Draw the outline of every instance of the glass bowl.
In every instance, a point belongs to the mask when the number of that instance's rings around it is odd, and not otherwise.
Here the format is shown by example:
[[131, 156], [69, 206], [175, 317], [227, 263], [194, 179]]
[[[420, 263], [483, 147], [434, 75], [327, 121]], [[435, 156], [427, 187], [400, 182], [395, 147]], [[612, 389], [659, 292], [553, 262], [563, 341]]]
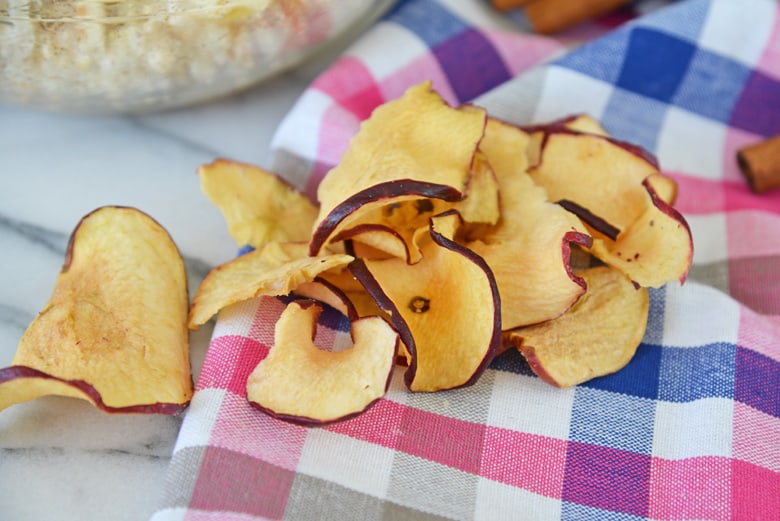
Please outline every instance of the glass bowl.
[[83, 113], [131, 113], [165, 109], [192, 104], [238, 91], [296, 65], [331, 42], [368, 24], [382, 14], [394, 2], [387, 0], [0, 0], [0, 104], [28, 106], [49, 110]]

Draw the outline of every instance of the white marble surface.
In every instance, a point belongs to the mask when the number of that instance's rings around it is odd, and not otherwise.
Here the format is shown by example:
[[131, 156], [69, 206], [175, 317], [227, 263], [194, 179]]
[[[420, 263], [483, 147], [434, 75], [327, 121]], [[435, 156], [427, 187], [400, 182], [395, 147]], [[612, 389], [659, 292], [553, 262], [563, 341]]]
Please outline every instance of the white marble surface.
[[[337, 54], [335, 48], [331, 53], [249, 91], [224, 100], [182, 110], [139, 117], [84, 117], [46, 113], [0, 106], [0, 322], [0, 368], [10, 364], [21, 334], [48, 299], [63, 259], [67, 237], [82, 215], [105, 204], [133, 205], [145, 211], [167, 228], [186, 259], [192, 294], [208, 268], [233, 256], [236, 250], [220, 214], [201, 193], [195, 168], [220, 156], [271, 167], [270, 141], [278, 124], [313, 77]], [[82, 400], [46, 397], [0, 411], [0, 520], [143, 520], [153, 513], [182, 418], [151, 415], [106, 415]], [[198, 374], [211, 332], [211, 325], [191, 335], [191, 351], [195, 379]]]

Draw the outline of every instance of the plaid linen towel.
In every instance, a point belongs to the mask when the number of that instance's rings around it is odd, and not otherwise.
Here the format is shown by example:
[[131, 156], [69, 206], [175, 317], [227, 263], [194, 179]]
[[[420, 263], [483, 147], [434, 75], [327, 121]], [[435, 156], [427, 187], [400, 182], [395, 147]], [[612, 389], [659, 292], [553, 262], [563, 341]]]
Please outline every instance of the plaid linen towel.
[[[780, 9], [774, 0], [685, 0], [642, 16], [570, 51], [559, 41], [508, 32], [501, 27], [478, 28], [463, 14], [468, 3], [413, 0], [400, 4], [305, 92], [276, 134], [278, 169], [312, 190], [372, 108], [426, 78], [453, 104], [474, 99], [496, 116], [522, 123], [543, 122], [577, 112], [590, 112], [617, 138], [638, 143], [658, 155], [662, 169], [680, 183], [678, 207], [689, 221], [696, 246], [689, 281], [652, 290], [648, 329], [633, 361], [621, 372], [561, 391], [540, 381], [514, 350], [499, 356], [474, 387], [433, 394], [409, 393], [397, 374], [386, 397], [357, 418], [322, 428], [305, 428], [277, 421], [253, 409], [245, 400], [245, 378], [273, 344], [273, 325], [284, 304], [267, 297], [233, 306], [220, 314], [193, 399], [176, 444], [162, 502], [152, 520], [529, 520], [533, 519], [664, 520], [780, 519], [780, 192], [752, 195], [738, 171], [734, 153], [742, 146], [780, 132]], [[324, 314], [317, 342], [343, 342], [348, 326], [342, 317]]]

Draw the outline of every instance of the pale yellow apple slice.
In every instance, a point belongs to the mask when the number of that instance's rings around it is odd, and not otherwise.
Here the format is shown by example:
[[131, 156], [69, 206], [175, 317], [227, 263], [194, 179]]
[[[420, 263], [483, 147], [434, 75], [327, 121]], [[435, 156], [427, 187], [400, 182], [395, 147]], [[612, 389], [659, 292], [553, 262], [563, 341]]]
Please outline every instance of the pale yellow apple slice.
[[318, 187], [317, 193], [320, 209], [313, 228], [310, 244], [310, 254], [315, 255], [336, 236], [357, 225], [373, 224], [366, 219], [367, 212], [403, 201], [431, 198], [454, 202], [463, 198], [468, 184], [477, 147], [483, 134], [486, 116], [485, 110], [474, 107], [464, 110], [453, 109], [432, 89], [429, 81], [410, 88], [399, 98], [379, 106], [362, 125], [336, 166], [329, 171]]
[[190, 308], [188, 327], [193, 330], [204, 324], [226, 306], [260, 296], [278, 296], [287, 295], [300, 285], [314, 280], [318, 275], [329, 270], [337, 270], [343, 268], [353, 260], [353, 256], [337, 253], [308, 257], [308, 243], [286, 243], [270, 242], [261, 248], [247, 253], [212, 269], [200, 284]]
[[421, 255], [418, 239], [421, 230], [427, 233], [430, 217], [447, 209], [452, 205], [440, 200], [416, 197], [409, 199], [399, 196], [390, 203], [370, 209], [365, 207], [356, 212], [355, 217], [361, 219], [360, 223], [354, 222], [352, 227], [332, 237], [330, 245], [338, 244], [332, 241], [352, 240], [356, 255], [377, 258], [383, 255], [406, 259], [410, 263], [418, 262]]
[[[566, 120], [563, 123], [564, 128], [577, 132], [593, 134], [608, 137], [612, 137], [602, 125], [600, 122], [588, 114], [579, 114]], [[674, 203], [677, 196], [677, 184], [675, 180], [660, 171], [648, 176], [654, 189], [659, 197], [670, 205]], [[651, 159], [650, 162], [655, 163], [658, 167], [656, 159]], [[641, 154], [647, 159], [650, 157], [645, 154]]]
[[45, 395], [58, 395], [83, 398], [106, 412], [153, 412], [173, 414], [182, 411], [190, 401], [193, 392], [186, 321], [188, 301], [186, 273], [181, 255], [168, 233], [148, 215], [135, 208], [119, 207], [102, 207], [83, 217], [71, 235], [64, 264], [48, 302], [22, 336], [11, 367], [0, 370], [0, 409]]
[[571, 309], [557, 319], [507, 332], [505, 336], [524, 356], [535, 373], [545, 381], [558, 387], [568, 387], [620, 370], [632, 359], [645, 333], [649, 306], [647, 288], [638, 288], [624, 275], [614, 268], [602, 266], [586, 270], [582, 274], [588, 285], [588, 291]]
[[500, 308], [498, 292], [491, 270], [482, 258], [452, 239], [461, 223], [459, 215], [454, 210], [431, 219], [430, 233], [432, 240], [424, 246], [421, 261], [410, 266], [402, 259], [373, 260], [369, 259], [358, 259], [350, 265], [350, 269], [382, 309], [387, 312], [407, 349], [410, 361], [405, 380], [410, 390], [429, 392], [465, 386], [475, 382], [492, 359], [500, 343]]
[[318, 211], [316, 206], [305, 195], [275, 174], [255, 166], [225, 159], [218, 159], [211, 163], [201, 166], [198, 171], [200, 179], [201, 189], [208, 198], [222, 213], [226, 221], [229, 233], [239, 247], [250, 246], [257, 248], [268, 242], [285, 242], [308, 241], [313, 223]]
[[645, 178], [658, 172], [657, 165], [645, 154], [641, 153], [637, 147], [616, 141], [609, 137], [565, 131], [557, 131], [546, 134], [542, 147], [540, 162], [529, 170], [534, 182], [545, 188], [551, 201], [571, 201], [595, 214], [619, 230], [625, 229], [642, 213], [646, 205], [646, 195], [641, 183]]
[[[601, 136], [554, 130], [545, 137], [540, 162], [529, 170], [535, 182], [546, 189], [551, 199], [557, 201], [583, 221], [594, 238], [594, 244], [590, 251], [601, 260], [618, 268], [641, 286], [658, 287], [670, 281], [685, 281], [693, 255], [693, 241], [686, 220], [666, 200], [673, 200], [676, 195], [674, 181], [659, 174], [655, 160], [638, 147]], [[657, 187], [663, 195], [656, 193]]]
[[353, 321], [351, 327], [353, 346], [339, 351], [328, 351], [317, 347], [314, 343], [317, 320], [323, 308], [311, 302], [293, 301], [286, 307], [275, 326], [275, 342], [268, 354], [250, 374], [246, 385], [248, 402], [268, 414], [287, 421], [312, 425], [325, 424], [350, 418], [364, 411], [386, 393], [395, 363], [399, 335], [380, 317], [369, 317]]
[[453, 204], [452, 208], [458, 211], [465, 223], [474, 224], [493, 225], [497, 224], [501, 216], [499, 189], [499, 183], [490, 161], [483, 151], [478, 150], [475, 154], [470, 176], [465, 191], [464, 199]]
[[590, 237], [579, 219], [558, 205], [550, 202], [544, 189], [536, 185], [526, 171], [528, 164], [524, 151], [531, 137], [519, 128], [490, 118], [480, 147], [490, 162], [498, 180], [501, 197], [501, 219], [497, 226], [491, 229], [479, 240], [468, 242], [467, 246], [484, 259], [490, 267], [495, 277], [501, 299], [502, 330], [541, 322], [558, 316], [567, 310], [585, 291], [585, 282], [570, 270], [571, 243], [590, 246]]
[[583, 113], [581, 114], [577, 114], [562, 121], [564, 127], [574, 131], [605, 136], [609, 136], [609, 134], [599, 121], [589, 114]]
[[613, 240], [596, 237], [590, 250], [593, 255], [624, 273], [639, 285], [647, 287], [661, 287], [672, 279], [684, 283], [692, 261], [693, 250], [692, 235], [687, 223], [683, 216], [659, 197], [652, 188], [650, 178], [643, 183], [646, 193], [647, 202], [643, 213]]
[[647, 176], [646, 181], [651, 187], [657, 196], [668, 205], [674, 205], [678, 195], [678, 186], [676, 181], [671, 177], [661, 172]]

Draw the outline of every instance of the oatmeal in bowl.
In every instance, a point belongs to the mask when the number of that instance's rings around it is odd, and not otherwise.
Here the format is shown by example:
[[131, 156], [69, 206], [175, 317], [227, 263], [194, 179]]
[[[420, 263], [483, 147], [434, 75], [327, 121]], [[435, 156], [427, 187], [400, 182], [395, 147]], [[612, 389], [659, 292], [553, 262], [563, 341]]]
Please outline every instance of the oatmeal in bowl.
[[82, 113], [119, 113], [140, 112], [181, 106], [228, 94], [247, 87], [298, 63], [332, 41], [380, 15], [393, 2], [386, 0], [0, 0], [0, 103]]

